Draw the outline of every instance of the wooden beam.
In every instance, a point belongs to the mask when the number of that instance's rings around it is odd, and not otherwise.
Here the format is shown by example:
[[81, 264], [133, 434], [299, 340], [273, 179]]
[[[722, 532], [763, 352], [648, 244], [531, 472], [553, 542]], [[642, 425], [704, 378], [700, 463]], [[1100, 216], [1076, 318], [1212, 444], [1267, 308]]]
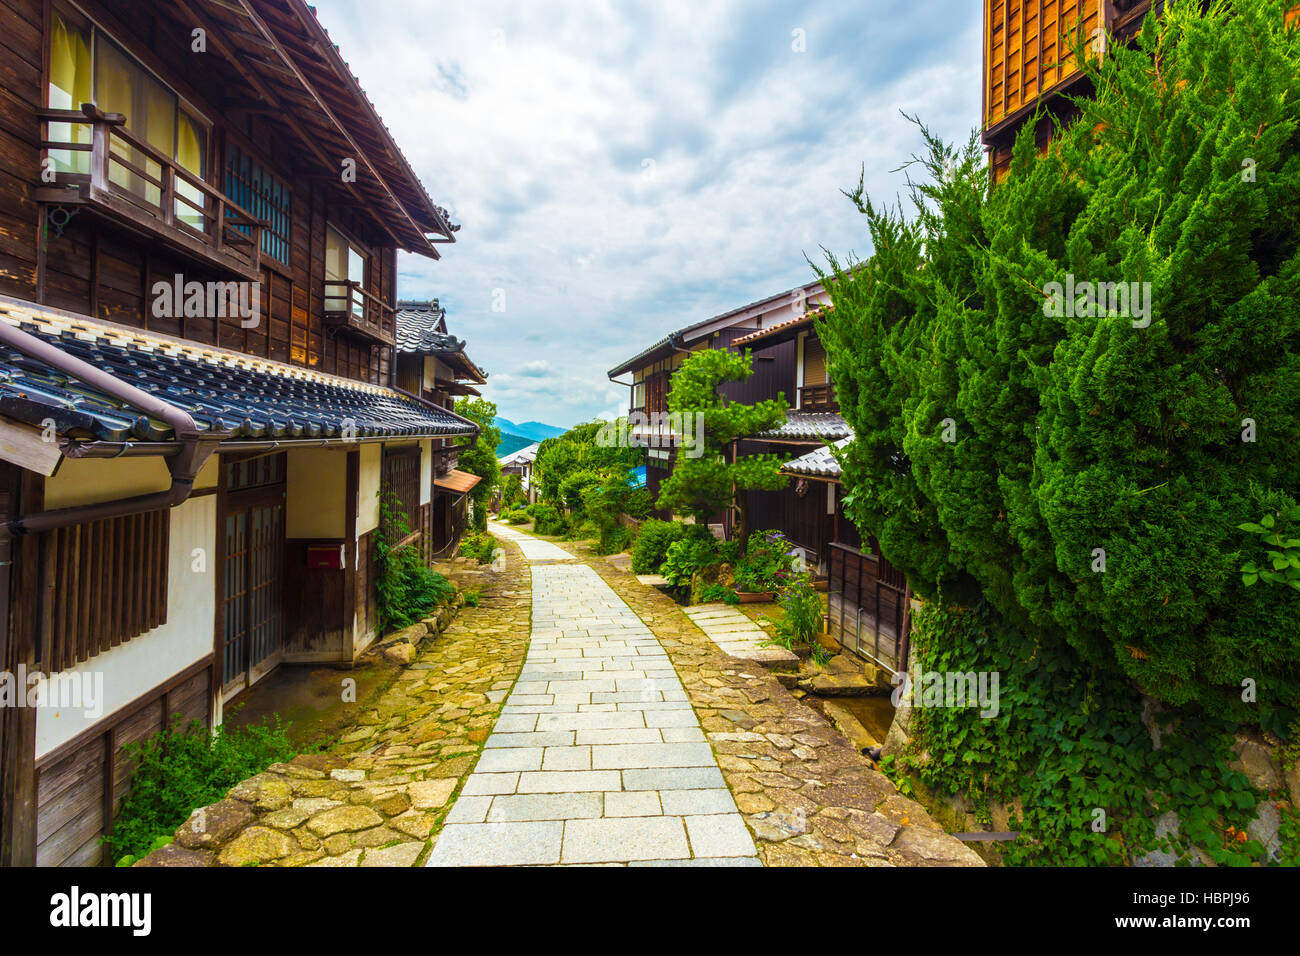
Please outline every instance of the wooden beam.
[[[261, 78], [245, 64], [243, 56], [227, 38], [224, 31], [212, 21], [202, 17], [188, 0], [172, 0], [173, 7], [206, 31], [209, 42], [215, 50], [233, 65], [247, 84], [253, 88], [279, 115], [281, 122], [288, 126], [327, 169], [334, 169], [337, 164], [322, 151], [317, 142], [317, 138], [308, 134], [294, 117], [293, 111], [286, 109], [280, 101]], [[396, 244], [401, 244], [397, 237], [377, 215], [374, 219]], [[354, 196], [361, 197], [355, 183], [342, 183]]]
[[[365, 154], [342, 126], [327, 105], [317, 96], [314, 88], [308, 83], [304, 77], [302, 81], [312, 92], [321, 108], [336, 124], [347, 139], [357, 150], [359, 155], [365, 162], [371, 173], [382, 186], [389, 197], [398, 206], [406, 220], [417, 233], [421, 236], [433, 258], [440, 258], [438, 252], [428, 240], [423, 228], [416, 224], [403, 205], [392, 192], [387, 183], [374, 168]], [[305, 30], [310, 34], [318, 32], [323, 36], [323, 30], [318, 22], [304, 14], [303, 9], [298, 3], [292, 3], [292, 8]], [[263, 30], [268, 30], [267, 26], [252, 11], [247, 0], [238, 0], [249, 12]], [[325, 61], [329, 63], [329, 53], [321, 49], [319, 37], [314, 45]], [[297, 72], [297, 68], [282, 51], [288, 64]], [[373, 114], [373, 109], [371, 109], [373, 117], [378, 123], [378, 116]], [[435, 208], [434, 213], [435, 217], [441, 218]], [[434, 205], [430, 198], [430, 206]]]

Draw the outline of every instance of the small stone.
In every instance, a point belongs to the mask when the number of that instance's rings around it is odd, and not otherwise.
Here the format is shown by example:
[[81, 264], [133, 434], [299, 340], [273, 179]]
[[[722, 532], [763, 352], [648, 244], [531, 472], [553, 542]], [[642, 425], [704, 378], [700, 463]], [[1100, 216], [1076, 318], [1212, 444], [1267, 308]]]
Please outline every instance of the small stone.
[[788, 814], [777, 812], [763, 812], [749, 817], [748, 822], [758, 840], [773, 842], [783, 841], [807, 833], [809, 828], [806, 817], [802, 815]]
[[374, 804], [375, 809], [386, 816], [398, 816], [410, 808], [411, 804], [409, 797], [405, 794], [398, 793], [388, 797]]
[[744, 814], [755, 814], [769, 811], [775, 808], [775, 804], [765, 795], [761, 793], [740, 793], [735, 795], [735, 801], [740, 812]]
[[307, 865], [313, 867], [350, 867], [358, 865], [362, 851], [359, 847], [342, 854], [325, 857]]
[[365, 779], [365, 771], [358, 769], [335, 769], [330, 771], [330, 777], [335, 780], [347, 782], [356, 782]]
[[272, 812], [261, 818], [261, 823], [277, 829], [290, 830], [300, 826], [309, 818], [310, 814], [306, 811], [289, 807]]
[[411, 836], [423, 839], [429, 836], [437, 820], [436, 814], [416, 810], [412, 810], [389, 821], [391, 826]]
[[415, 842], [409, 842], [367, 851], [361, 865], [365, 867], [409, 867], [414, 866], [415, 862], [423, 848], [423, 843]]
[[188, 849], [202, 849], [213, 848], [224, 843], [253, 820], [255, 815], [248, 804], [239, 800], [225, 799], [213, 805], [196, 810], [176, 832], [175, 842]]
[[415, 657], [415, 647], [405, 641], [391, 645], [383, 650], [383, 655], [386, 660], [401, 666], [408, 666]]
[[297, 849], [295, 841], [287, 834], [277, 830], [262, 826], [254, 826], [245, 830], [223, 848], [218, 857], [219, 864], [226, 866], [242, 866], [273, 861], [286, 856]]
[[371, 807], [361, 806], [343, 806], [324, 811], [311, 818], [307, 825], [308, 829], [320, 837], [328, 837], [338, 833], [358, 831], [368, 829], [382, 823], [383, 819]]
[[187, 849], [174, 842], [148, 854], [148, 855], [134, 863], [135, 867], [205, 867], [214, 865], [214, 854], [210, 851], [204, 851]]
[[428, 809], [439, 808], [445, 805], [458, 784], [457, 778], [442, 778], [433, 780], [410, 784], [408, 788], [408, 792], [412, 806], [419, 809]]

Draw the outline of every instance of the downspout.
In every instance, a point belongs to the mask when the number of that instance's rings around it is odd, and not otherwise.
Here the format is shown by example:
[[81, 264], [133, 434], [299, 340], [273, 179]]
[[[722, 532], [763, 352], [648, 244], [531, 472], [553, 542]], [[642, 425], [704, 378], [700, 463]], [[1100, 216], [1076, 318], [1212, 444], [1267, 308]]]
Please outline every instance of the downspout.
[[17, 517], [0, 524], [0, 540], [28, 533], [38, 533], [82, 523], [178, 506], [190, 496], [196, 477], [228, 432], [201, 431], [192, 417], [181, 409], [126, 383], [95, 366], [71, 355], [51, 344], [6, 322], [0, 322], [0, 344], [46, 364], [94, 389], [172, 427], [176, 442], [176, 451], [165, 459], [172, 482], [167, 490], [110, 501], [46, 511]]

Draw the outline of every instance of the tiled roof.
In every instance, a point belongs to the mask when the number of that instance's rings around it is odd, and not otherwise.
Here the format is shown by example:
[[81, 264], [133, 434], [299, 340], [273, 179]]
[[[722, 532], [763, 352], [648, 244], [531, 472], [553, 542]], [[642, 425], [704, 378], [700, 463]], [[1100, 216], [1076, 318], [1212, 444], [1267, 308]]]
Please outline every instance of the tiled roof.
[[[832, 453], [830, 446], [823, 446], [815, 450], [785, 463], [782, 468], [783, 473], [805, 476], [836, 479], [841, 478], [841, 466]], [[852, 440], [852, 435], [834, 443], [835, 448], [844, 449]]]
[[396, 345], [399, 353], [436, 355], [449, 360], [451, 364], [461, 366], [460, 370], [466, 377], [482, 383], [486, 381], [487, 374], [474, 363], [465, 352], [466, 344], [465, 340], [457, 338], [446, 331], [446, 311], [435, 299], [430, 302], [399, 301], [396, 316]]
[[754, 437], [772, 440], [795, 441], [833, 441], [852, 436], [852, 431], [840, 414], [832, 412], [804, 412], [792, 410], [787, 413], [787, 421], [777, 428]]
[[761, 341], [785, 333], [806, 327], [812, 327], [815, 317], [825, 317], [829, 311], [818, 308], [791, 319], [763, 328], [739, 338], [731, 343], [733, 347], [752, 347]]
[[500, 464], [504, 465], [518, 463], [534, 461], [541, 443], [535, 443], [519, 449], [506, 456], [499, 459]]
[[[99, 321], [0, 296], [0, 319], [36, 336], [150, 394], [189, 413], [202, 430], [231, 431], [231, 437], [244, 440], [309, 438], [442, 436], [471, 435], [474, 426], [449, 413], [415, 401], [391, 389], [244, 354]], [[172, 439], [172, 429], [50, 367], [9, 348], [0, 347], [0, 415], [35, 425], [52, 418], [60, 435], [109, 441], [164, 441]]]
[[447, 333], [445, 324], [446, 310], [439, 306], [438, 299], [428, 302], [399, 301], [396, 316], [396, 342], [400, 352], [425, 352], [463, 349], [464, 342]]
[[642, 361], [680, 339], [684, 338], [691, 339], [690, 333], [719, 322], [726, 324], [728, 319], [735, 320], [728, 324], [734, 324], [742, 320], [755, 309], [789, 298], [801, 290], [806, 294], [817, 295], [823, 291], [819, 282], [812, 282], [750, 303], [746, 305], [685, 326], [671, 333], [619, 365], [609, 370], [608, 375], [611, 379], [639, 367]]

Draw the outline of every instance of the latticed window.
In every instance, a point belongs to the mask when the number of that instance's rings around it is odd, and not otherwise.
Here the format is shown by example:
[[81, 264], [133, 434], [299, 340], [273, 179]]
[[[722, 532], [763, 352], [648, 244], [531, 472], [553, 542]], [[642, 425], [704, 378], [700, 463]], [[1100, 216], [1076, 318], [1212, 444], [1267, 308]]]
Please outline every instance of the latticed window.
[[[291, 222], [291, 194], [288, 187], [237, 146], [231, 145], [227, 147], [226, 168], [226, 194], [252, 215], [270, 224], [262, 233], [262, 252], [287, 265], [290, 260]], [[251, 227], [241, 227], [246, 232]]]
[[40, 613], [39, 665], [48, 673], [64, 670], [163, 624], [167, 619], [168, 563], [170, 513], [165, 509], [80, 524], [47, 532], [42, 543], [42, 603]]
[[407, 448], [385, 449], [383, 461], [383, 492], [392, 506], [400, 510], [406, 516], [408, 529], [415, 531], [419, 526], [421, 457], [418, 445]]

